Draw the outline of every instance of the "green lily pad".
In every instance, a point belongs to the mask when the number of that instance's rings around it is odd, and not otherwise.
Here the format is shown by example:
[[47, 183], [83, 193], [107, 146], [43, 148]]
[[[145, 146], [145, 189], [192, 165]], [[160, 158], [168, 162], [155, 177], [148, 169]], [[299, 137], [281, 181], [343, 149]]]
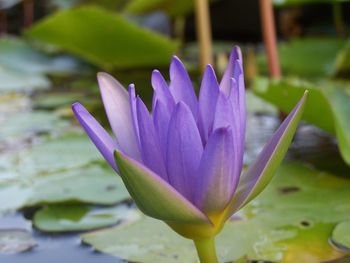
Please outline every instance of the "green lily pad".
[[[300, 39], [297, 39], [284, 43], [279, 44], [278, 48], [280, 61], [283, 73], [286, 75], [293, 75], [303, 77], [309, 77], [331, 75], [335, 73], [335, 67], [336, 63], [335, 59], [338, 53], [345, 45], [347, 41], [337, 38], [304, 38]], [[263, 72], [267, 72], [267, 63], [265, 54], [258, 57], [258, 63]], [[340, 62], [338, 67], [341, 67]]]
[[26, 72], [22, 72], [0, 65], [0, 77], [1, 81], [0, 86], [0, 91], [3, 92], [24, 92], [22, 91], [30, 92], [34, 90], [48, 89], [50, 85], [50, 82], [48, 78], [41, 74], [34, 74]]
[[[121, 179], [111, 170], [96, 165], [85, 168], [81, 168], [49, 174], [39, 174], [31, 178], [30, 180], [24, 177], [20, 177], [13, 180], [3, 180], [0, 184], [0, 199], [8, 201], [0, 203], [0, 211], [12, 210], [27, 206], [32, 206], [40, 204], [47, 204], [67, 202], [89, 203], [96, 204], [111, 205], [129, 199], [130, 197]], [[6, 175], [0, 171], [1, 176]]]
[[323, 129], [328, 132], [336, 135], [338, 140], [340, 152], [342, 157], [347, 164], [350, 164], [350, 124], [347, 117], [350, 116], [350, 86], [347, 82], [325, 81], [314, 84], [296, 79], [283, 79], [270, 81], [266, 78], [257, 78], [253, 87], [255, 93], [264, 99], [280, 108], [282, 111], [289, 112], [301, 96], [306, 89], [310, 91], [309, 97], [303, 117], [307, 121]]
[[104, 227], [114, 225], [122, 221], [126, 223], [129, 223], [136, 220], [140, 217], [140, 212], [132, 208], [123, 205], [112, 208], [106, 208], [94, 209], [88, 206], [74, 205], [51, 205], [36, 212], [33, 219], [34, 226], [40, 230], [46, 232], [65, 232], [91, 230]]
[[36, 242], [28, 231], [20, 229], [0, 229], [0, 254], [10, 254], [22, 252], [27, 251], [31, 249], [36, 246]]
[[34, 108], [37, 109], [42, 109], [51, 110], [64, 106], [69, 106], [78, 99], [82, 98], [84, 95], [81, 93], [74, 92], [71, 92], [67, 93], [52, 93], [40, 95], [35, 97], [33, 103]]
[[51, 112], [39, 111], [27, 111], [25, 112], [20, 112], [12, 113], [5, 115], [3, 119], [0, 119], [0, 124], [2, 128], [0, 131], [0, 147], [2, 143], [8, 144], [12, 142], [20, 143], [21, 141], [32, 137], [36, 134], [45, 132], [47, 133], [54, 130], [57, 132], [62, 129], [68, 127], [68, 121], [60, 119], [58, 116]]
[[13, 178], [20, 177], [29, 177], [41, 174], [47, 174], [81, 167], [95, 162], [99, 162], [102, 158], [88, 139], [84, 134], [71, 133], [59, 137], [47, 140], [30, 148], [22, 150], [18, 153], [6, 154], [0, 156], [0, 171], [7, 172], [13, 175]]
[[86, 6], [78, 8], [60, 11], [53, 15], [40, 21], [25, 33], [31, 38], [57, 46], [103, 68], [110, 70], [117, 68], [148, 67], [160, 66], [168, 64], [171, 56], [175, 51], [177, 45], [172, 41], [158, 34], [145, 29], [140, 28], [118, 15], [109, 11], [93, 6]]
[[[346, 179], [312, 169], [296, 163], [285, 163], [280, 168], [271, 183], [261, 195], [228, 221], [223, 230], [217, 237], [218, 254], [221, 262], [231, 261], [246, 256], [250, 259], [287, 263], [303, 262], [314, 263], [343, 257], [345, 253], [335, 250], [328, 241], [333, 228], [338, 222], [349, 219], [350, 205], [348, 201], [350, 197], [350, 181]], [[179, 236], [164, 223], [144, 216], [144, 218], [130, 225], [116, 227], [82, 235], [83, 241], [91, 245], [98, 250], [107, 253], [132, 261], [153, 262], [196, 262], [196, 253], [192, 242]]]
[[331, 239], [336, 245], [336, 246], [341, 248], [342, 249], [350, 250], [350, 221], [345, 221], [340, 223], [334, 228]]
[[12, 37], [0, 38], [0, 65], [5, 66], [16, 71], [27, 73], [35, 74], [45, 73], [60, 74], [76, 72], [78, 71], [79, 65], [78, 61], [68, 56], [49, 56], [35, 49], [22, 39]]

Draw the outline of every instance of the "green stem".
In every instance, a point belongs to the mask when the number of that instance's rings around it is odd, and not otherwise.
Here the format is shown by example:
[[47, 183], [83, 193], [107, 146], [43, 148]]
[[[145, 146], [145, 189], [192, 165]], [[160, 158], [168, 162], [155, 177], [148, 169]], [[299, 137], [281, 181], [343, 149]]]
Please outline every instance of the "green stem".
[[218, 263], [217, 254], [216, 256], [215, 239], [213, 238], [209, 239], [205, 239], [195, 240], [194, 241], [197, 251], [198, 255], [201, 263]]

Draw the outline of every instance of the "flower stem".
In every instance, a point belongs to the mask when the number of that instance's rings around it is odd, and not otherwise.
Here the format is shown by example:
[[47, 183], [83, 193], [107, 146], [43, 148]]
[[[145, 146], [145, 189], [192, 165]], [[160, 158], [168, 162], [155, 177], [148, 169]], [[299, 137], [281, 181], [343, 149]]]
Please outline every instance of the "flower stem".
[[272, 78], [281, 78], [281, 70], [279, 62], [279, 57], [278, 57], [276, 33], [272, 0], [260, 0], [260, 5], [261, 21], [265, 47], [267, 52], [268, 61], [270, 76]]
[[196, 25], [196, 29], [200, 48], [200, 63], [201, 69], [204, 73], [205, 66], [208, 64], [213, 64], [212, 49], [212, 40], [210, 20], [209, 4], [208, 0], [195, 0]]
[[215, 239], [213, 238], [209, 239], [204, 239], [194, 240], [194, 241], [199, 258], [201, 263], [218, 263], [217, 254], [216, 256]]

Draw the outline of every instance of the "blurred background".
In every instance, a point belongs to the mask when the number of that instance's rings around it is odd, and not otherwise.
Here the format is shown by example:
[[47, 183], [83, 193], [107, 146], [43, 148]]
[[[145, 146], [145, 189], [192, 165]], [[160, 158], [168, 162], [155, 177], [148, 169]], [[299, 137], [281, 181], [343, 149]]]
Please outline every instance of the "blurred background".
[[221, 262], [306, 262], [350, 262], [350, 44], [349, 40], [350, 18], [350, 1], [330, 0], [248, 0], [244, 1], [218, 0], [205, 1], [171, 0], [0, 0], [0, 262], [100, 262], [163, 262], [195, 262], [194, 250], [189, 244], [174, 236], [160, 223], [143, 217], [136, 209], [121, 181], [104, 162], [73, 117], [70, 104], [76, 101], [83, 103], [104, 126], [108, 127], [96, 80], [96, 72], [103, 71], [110, 73], [127, 87], [131, 83], [136, 84], [136, 92], [150, 105], [152, 98], [150, 78], [153, 69], [159, 69], [168, 79], [168, 66], [173, 54], [181, 57], [198, 91], [203, 65], [210, 62], [220, 78], [228, 62], [228, 57], [234, 45], [239, 45], [243, 52], [246, 83], [248, 118], [245, 164], [249, 164], [257, 155], [286, 114], [290, 111], [306, 89], [311, 92], [304, 117], [284, 163], [271, 185], [258, 199], [233, 218], [219, 240]]

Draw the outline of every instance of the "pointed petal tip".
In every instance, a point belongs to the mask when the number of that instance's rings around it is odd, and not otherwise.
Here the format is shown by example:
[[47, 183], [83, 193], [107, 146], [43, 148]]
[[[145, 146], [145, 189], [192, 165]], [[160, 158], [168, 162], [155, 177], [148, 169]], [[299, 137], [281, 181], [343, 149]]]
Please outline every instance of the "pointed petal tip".
[[73, 111], [81, 106], [82, 106], [80, 102], [77, 101], [77, 102], [72, 103], [71, 107]]
[[241, 60], [242, 62], [242, 53], [241, 48], [237, 45], [236, 45], [232, 48], [231, 55], [230, 57], [235, 59], [236, 60]]
[[105, 78], [113, 78], [111, 75], [105, 72], [98, 72], [97, 75], [97, 79], [99, 80]]
[[161, 74], [159, 70], [155, 69], [152, 71], [152, 78], [160, 74]]
[[180, 58], [175, 55], [172, 58], [170, 66], [170, 70], [171, 72], [174, 67], [179, 68], [179, 67], [181, 68], [185, 68], [183, 63]]
[[124, 89], [123, 85], [115, 78], [111, 75], [105, 72], [98, 72], [97, 74], [97, 78], [100, 88], [101, 89], [108, 88], [112, 87], [111, 86], [107, 84], [112, 84], [112, 86], [119, 86], [119, 87]]

